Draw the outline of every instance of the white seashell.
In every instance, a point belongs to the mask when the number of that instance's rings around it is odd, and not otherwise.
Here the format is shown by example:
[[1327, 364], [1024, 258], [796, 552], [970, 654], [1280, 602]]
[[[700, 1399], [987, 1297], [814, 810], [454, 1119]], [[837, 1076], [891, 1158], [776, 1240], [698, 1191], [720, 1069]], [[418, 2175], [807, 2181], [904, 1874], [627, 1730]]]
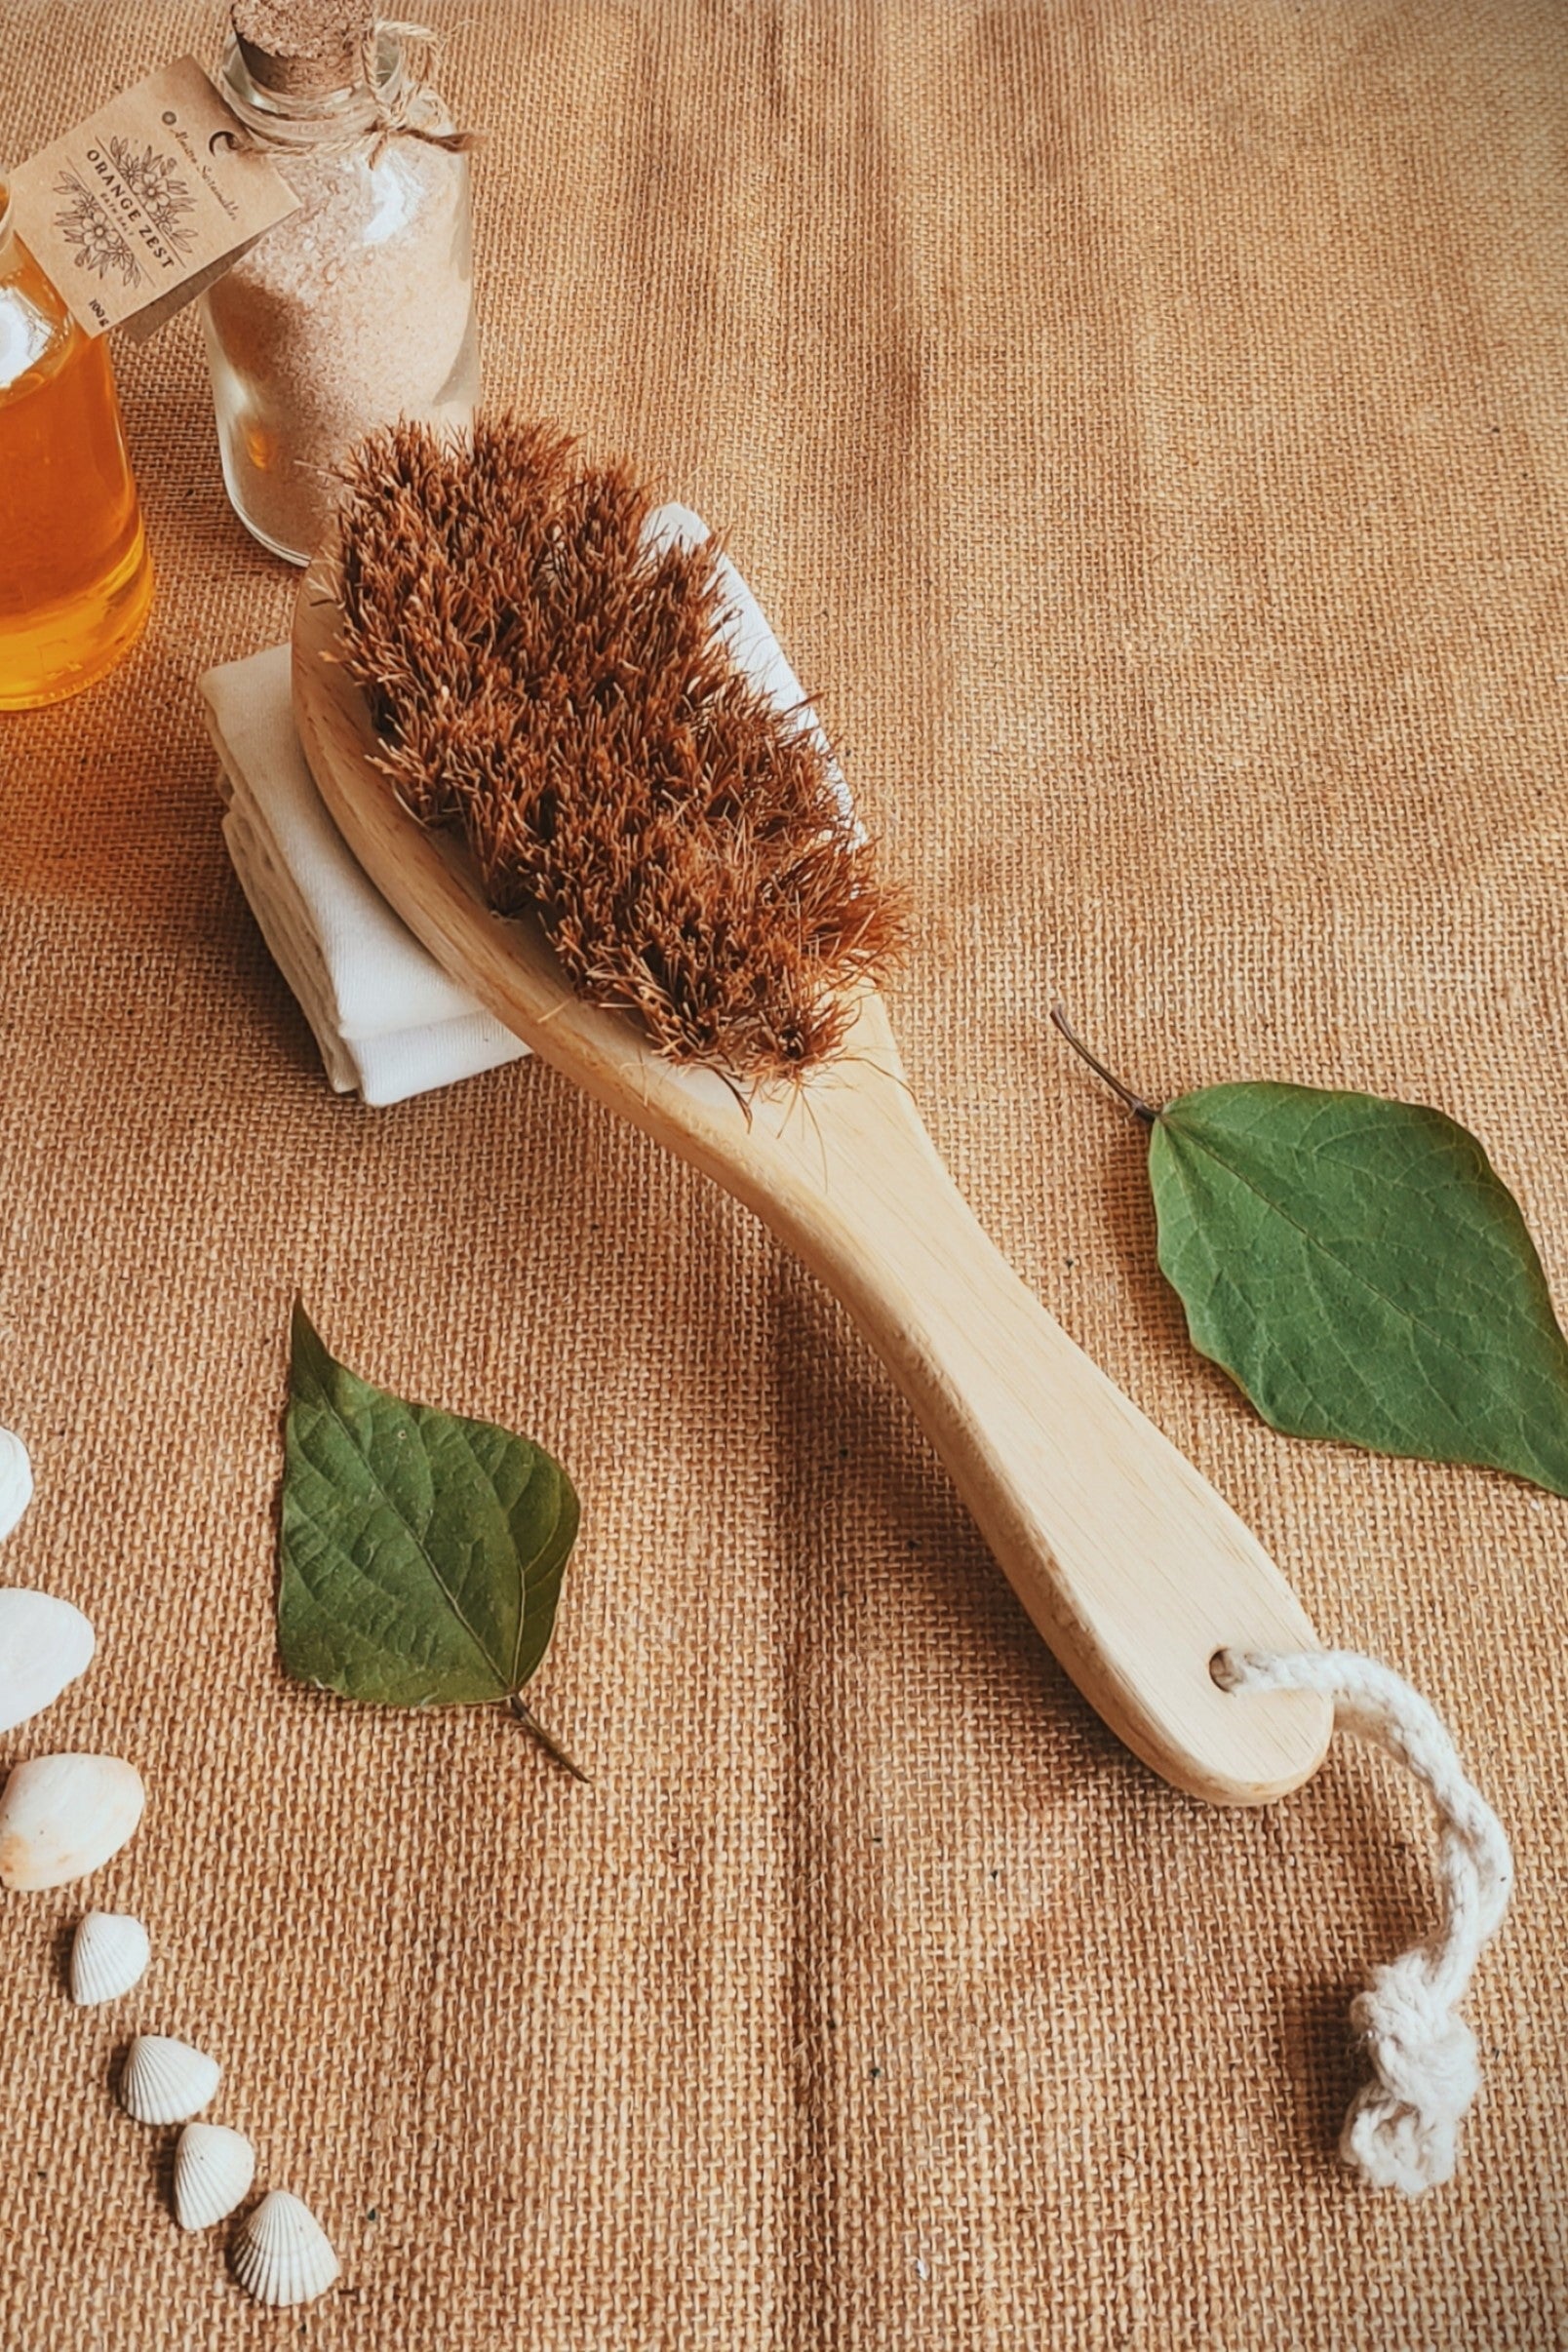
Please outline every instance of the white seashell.
[[340, 2275], [340, 2267], [331, 2244], [307, 2207], [291, 2193], [275, 2190], [268, 2193], [248, 2217], [237, 2238], [232, 2258], [238, 2283], [260, 2303], [281, 2307], [307, 2302], [326, 2293]]
[[194, 2230], [210, 2227], [233, 2213], [249, 2192], [255, 2176], [256, 2159], [253, 2145], [243, 2134], [227, 2127], [192, 2122], [186, 2125], [176, 2147], [174, 2187], [176, 2219], [181, 2229]]
[[13, 1769], [0, 1799], [0, 1884], [13, 1891], [30, 1891], [60, 1886], [94, 1871], [124, 1846], [137, 1827], [145, 1802], [144, 1784], [133, 1766], [117, 1758], [67, 1752], [27, 1760]]
[[0, 1733], [15, 1729], [48, 1706], [90, 1665], [96, 1645], [94, 1629], [87, 1618], [71, 1604], [42, 1591], [0, 1587]]
[[150, 1940], [144, 1924], [131, 1915], [90, 1910], [76, 1928], [70, 1958], [70, 1997], [80, 2007], [95, 2007], [116, 1999], [134, 1987], [144, 1974], [150, 1960]]
[[220, 2070], [215, 2059], [180, 2040], [166, 2036], [140, 2035], [133, 2042], [121, 2079], [119, 2095], [123, 2107], [136, 2120], [152, 2126], [185, 2122], [209, 2103], [216, 2092]]
[[30, 1463], [26, 1448], [21, 1439], [9, 1430], [0, 1427], [0, 1540], [9, 1535], [22, 1516], [32, 1496], [33, 1482]]

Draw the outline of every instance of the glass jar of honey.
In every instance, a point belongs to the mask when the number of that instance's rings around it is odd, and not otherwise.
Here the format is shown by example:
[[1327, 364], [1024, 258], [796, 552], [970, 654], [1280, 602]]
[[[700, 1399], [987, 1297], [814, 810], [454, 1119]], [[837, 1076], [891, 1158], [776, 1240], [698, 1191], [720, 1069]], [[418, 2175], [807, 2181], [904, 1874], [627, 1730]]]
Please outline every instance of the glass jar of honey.
[[130, 649], [144, 624], [152, 593], [152, 571], [105, 339], [87, 336], [12, 227], [7, 191], [0, 181], [0, 711], [31, 708], [64, 698], [95, 683]]

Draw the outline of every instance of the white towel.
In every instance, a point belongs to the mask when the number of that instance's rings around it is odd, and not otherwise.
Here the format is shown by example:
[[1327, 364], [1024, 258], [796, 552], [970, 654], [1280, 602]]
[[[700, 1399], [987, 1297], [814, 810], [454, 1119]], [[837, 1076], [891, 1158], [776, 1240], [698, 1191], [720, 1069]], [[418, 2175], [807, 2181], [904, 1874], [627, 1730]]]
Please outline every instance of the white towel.
[[[221, 824], [232, 863], [267, 946], [314, 1033], [330, 1081], [338, 1092], [358, 1091], [367, 1104], [387, 1105], [518, 1059], [529, 1049], [446, 974], [366, 878], [326, 810], [299, 746], [292, 720], [289, 647], [283, 646], [207, 671], [200, 682], [228, 804]], [[725, 634], [733, 656], [781, 708], [800, 712], [803, 725], [815, 725], [799, 683], [756, 601], [726, 558], [721, 560], [728, 615]], [[649, 518], [649, 541], [704, 539], [708, 527], [688, 509], [668, 505]]]
[[338, 1092], [358, 1091], [369, 1105], [386, 1105], [515, 1060], [529, 1049], [446, 974], [368, 881], [327, 813], [298, 744], [292, 718], [289, 647], [281, 646], [207, 672], [200, 681], [228, 804], [221, 824], [232, 863], [266, 943], [314, 1033], [330, 1081]]

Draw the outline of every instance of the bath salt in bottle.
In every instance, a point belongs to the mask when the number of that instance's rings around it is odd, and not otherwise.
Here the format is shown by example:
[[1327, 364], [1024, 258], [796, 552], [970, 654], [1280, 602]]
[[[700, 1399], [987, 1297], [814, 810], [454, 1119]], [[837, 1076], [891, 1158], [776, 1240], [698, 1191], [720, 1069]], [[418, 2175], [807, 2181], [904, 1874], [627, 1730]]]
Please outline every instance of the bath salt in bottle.
[[307, 563], [336, 503], [335, 466], [365, 432], [404, 416], [466, 431], [479, 394], [479, 369], [472, 295], [470, 172], [465, 139], [429, 82], [432, 44], [421, 28], [376, 21], [345, 0], [233, 0], [233, 34], [219, 70], [219, 94], [297, 194], [299, 208], [246, 254], [201, 297], [222, 465], [231, 503], [253, 534], [283, 558]]
[[56, 701], [91, 686], [128, 652], [142, 629], [152, 595], [152, 572], [105, 340], [86, 333], [13, 225], [9, 193], [0, 181], [0, 710], [27, 709]]

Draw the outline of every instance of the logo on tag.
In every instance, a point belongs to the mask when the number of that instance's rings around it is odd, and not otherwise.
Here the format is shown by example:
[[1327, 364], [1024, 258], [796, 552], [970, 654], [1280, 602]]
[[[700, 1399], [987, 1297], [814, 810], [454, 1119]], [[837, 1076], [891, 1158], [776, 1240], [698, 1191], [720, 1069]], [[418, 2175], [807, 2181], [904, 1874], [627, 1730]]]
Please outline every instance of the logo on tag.
[[196, 245], [195, 205], [187, 182], [176, 172], [174, 159], [146, 144], [137, 151], [130, 140], [114, 135], [103, 148], [95, 144], [85, 150], [81, 165], [70, 165], [56, 177], [55, 190], [65, 201], [54, 216], [54, 227], [62, 241], [75, 249], [75, 263], [103, 279], [113, 272], [128, 289], [157, 283], [153, 273], [177, 267]]

